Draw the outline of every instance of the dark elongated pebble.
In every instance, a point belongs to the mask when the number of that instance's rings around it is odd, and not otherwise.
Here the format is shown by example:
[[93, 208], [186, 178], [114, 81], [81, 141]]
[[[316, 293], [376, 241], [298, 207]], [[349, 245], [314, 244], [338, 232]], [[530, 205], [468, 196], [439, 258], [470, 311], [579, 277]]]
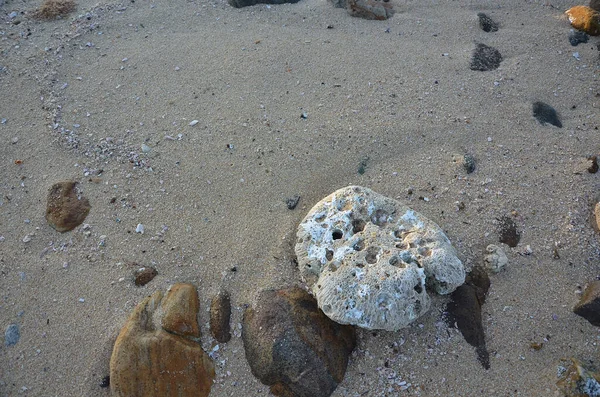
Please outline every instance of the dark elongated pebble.
[[562, 124], [556, 111], [553, 107], [545, 103], [539, 101], [534, 103], [533, 104], [533, 115], [542, 125], [549, 124], [553, 125], [559, 128], [562, 128]]
[[484, 13], [478, 13], [477, 15], [479, 19], [479, 24], [482, 30], [486, 32], [493, 32], [498, 31], [498, 24], [488, 16]]
[[573, 309], [574, 313], [584, 318], [595, 326], [600, 326], [600, 280], [594, 280], [586, 288], [579, 302]]
[[520, 234], [517, 229], [516, 225], [512, 219], [508, 216], [504, 216], [497, 220], [499, 221], [498, 227], [499, 241], [506, 244], [510, 247], [516, 247], [520, 240]]
[[498, 68], [503, 58], [498, 50], [490, 46], [480, 43], [478, 43], [473, 53], [470, 66], [470, 70], [483, 71], [488, 71], [493, 70]]
[[570, 44], [573, 46], [576, 46], [581, 43], [587, 43], [589, 39], [589, 35], [584, 32], [572, 29], [571, 29], [568, 36]]
[[257, 4], [277, 4], [296, 3], [300, 0], [227, 0], [232, 7], [239, 8], [256, 5]]
[[136, 286], [144, 286], [154, 279], [158, 274], [157, 270], [152, 267], [143, 267], [135, 271], [134, 277], [135, 276], [134, 282]]
[[222, 291], [212, 299], [210, 309], [210, 329], [211, 333], [216, 340], [221, 343], [227, 343], [231, 338], [230, 328], [231, 306], [230, 297], [229, 293], [225, 291]]

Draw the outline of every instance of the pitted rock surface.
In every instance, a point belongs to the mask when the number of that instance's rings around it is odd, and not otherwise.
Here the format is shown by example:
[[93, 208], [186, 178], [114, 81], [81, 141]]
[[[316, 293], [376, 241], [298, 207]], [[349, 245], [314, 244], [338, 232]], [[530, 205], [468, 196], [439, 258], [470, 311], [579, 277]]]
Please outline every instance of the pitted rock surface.
[[403, 204], [361, 186], [350, 186], [336, 191], [322, 200], [313, 207], [298, 227], [295, 249], [302, 278], [308, 284], [320, 307], [329, 318], [342, 324], [351, 324], [370, 329], [396, 330], [408, 325], [428, 310], [430, 301], [427, 290], [443, 294], [451, 293], [465, 281], [465, 270], [449, 240], [436, 224]]

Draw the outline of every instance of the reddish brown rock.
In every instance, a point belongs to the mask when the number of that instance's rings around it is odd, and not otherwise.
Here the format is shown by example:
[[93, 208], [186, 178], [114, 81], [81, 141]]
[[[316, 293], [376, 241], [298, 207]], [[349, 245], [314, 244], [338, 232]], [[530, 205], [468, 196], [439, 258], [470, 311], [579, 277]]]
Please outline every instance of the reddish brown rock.
[[[196, 340], [199, 335], [197, 320], [198, 298], [195, 287], [188, 284], [175, 284], [164, 297], [159, 290], [145, 299], [135, 308], [117, 338], [110, 361], [110, 386], [113, 397], [208, 397], [215, 375], [213, 363]], [[171, 332], [181, 332], [195, 337], [185, 337]]]
[[211, 333], [216, 340], [221, 343], [226, 343], [231, 339], [230, 326], [231, 306], [229, 293], [225, 291], [222, 291], [212, 299], [210, 309], [210, 329]]
[[255, 309], [249, 308], [244, 312], [242, 334], [246, 356], [252, 372], [261, 382], [271, 387], [271, 391], [275, 396], [296, 397], [326, 397], [331, 395], [344, 376], [349, 356], [356, 344], [355, 330], [352, 326], [338, 324], [329, 319], [318, 307], [315, 299], [302, 289], [295, 287], [278, 290], [266, 290], [260, 292]]
[[394, 15], [395, 12], [391, 3], [377, 0], [347, 0], [347, 7], [348, 11], [352, 16], [359, 17], [370, 20], [386, 20]]
[[142, 267], [135, 271], [134, 278], [134, 282], [136, 286], [144, 286], [154, 279], [158, 274], [157, 270], [152, 267]]
[[587, 286], [580, 300], [573, 310], [575, 314], [581, 316], [587, 320], [593, 325], [600, 326], [600, 280], [594, 280]]
[[71, 181], [57, 182], [50, 188], [47, 200], [46, 218], [51, 227], [60, 232], [64, 232], [72, 230], [83, 222], [87, 216], [91, 207], [88, 200], [81, 195], [76, 182]]

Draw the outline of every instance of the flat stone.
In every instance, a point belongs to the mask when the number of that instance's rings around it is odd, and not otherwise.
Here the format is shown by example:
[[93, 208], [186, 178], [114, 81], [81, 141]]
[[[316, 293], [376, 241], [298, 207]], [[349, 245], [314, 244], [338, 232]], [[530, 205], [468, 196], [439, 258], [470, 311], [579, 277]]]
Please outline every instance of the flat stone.
[[358, 17], [369, 20], [386, 20], [393, 16], [395, 12], [391, 3], [378, 0], [346, 0], [346, 7], [351, 16]]
[[272, 393], [277, 396], [294, 397], [325, 397], [330, 396], [344, 377], [349, 357], [356, 344], [355, 328], [334, 323], [320, 311], [315, 300], [305, 290], [296, 287], [277, 290], [260, 291], [255, 308], [246, 308], [243, 318], [242, 335], [246, 356], [252, 372], [261, 382], [269, 386]]
[[231, 338], [230, 328], [231, 306], [230, 297], [229, 293], [225, 291], [221, 291], [212, 299], [210, 309], [210, 329], [211, 333], [216, 340], [221, 343], [227, 343]]
[[197, 341], [199, 334], [197, 321], [198, 299], [195, 287], [189, 284], [175, 284], [164, 298], [159, 290], [136, 306], [116, 340], [110, 362], [110, 383], [111, 395], [117, 397], [208, 397], [215, 376], [214, 365]]
[[63, 181], [55, 184], [50, 188], [47, 200], [46, 219], [52, 228], [60, 232], [64, 232], [72, 230], [83, 222], [87, 216], [91, 207], [88, 200], [81, 195], [76, 182], [70, 181]]
[[18, 342], [20, 338], [20, 330], [18, 325], [16, 324], [9, 324], [6, 329], [5, 332], [5, 346], [12, 346], [18, 343]]
[[475, 348], [480, 362], [485, 369], [490, 369], [489, 354], [486, 347], [484, 331], [482, 323], [481, 308], [485, 301], [485, 298], [490, 286], [490, 282], [489, 278], [484, 270], [480, 268], [474, 268], [469, 274], [464, 284], [456, 289], [451, 296], [451, 300], [447, 306], [447, 320], [449, 325], [453, 327], [456, 326], [461, 332], [466, 341]]
[[430, 301], [427, 290], [443, 294], [449, 294], [465, 281], [465, 270], [449, 240], [437, 225], [420, 214], [397, 201], [360, 186], [350, 186], [338, 190], [317, 203], [298, 226], [295, 250], [301, 275], [315, 297], [321, 310], [331, 319], [342, 324], [350, 324], [369, 329], [397, 330], [408, 325], [428, 310]]
[[580, 300], [574, 308], [574, 313], [584, 318], [595, 326], [600, 326], [600, 280], [594, 280], [588, 284]]
[[470, 70], [483, 71], [488, 71], [496, 69], [500, 66], [501, 61], [503, 60], [502, 56], [498, 50], [490, 46], [480, 43], [478, 43], [474, 49], [470, 65]]

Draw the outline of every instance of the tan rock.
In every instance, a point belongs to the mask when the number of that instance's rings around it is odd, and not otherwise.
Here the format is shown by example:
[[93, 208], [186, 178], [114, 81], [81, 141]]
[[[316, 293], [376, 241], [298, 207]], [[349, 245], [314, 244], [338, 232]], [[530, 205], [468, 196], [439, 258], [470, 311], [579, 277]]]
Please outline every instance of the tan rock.
[[600, 232], [600, 202], [597, 202], [594, 208], [593, 223], [593, 225], [596, 231]]
[[91, 207], [88, 200], [80, 194], [77, 188], [77, 183], [72, 181], [63, 181], [55, 184], [50, 188], [47, 200], [46, 219], [52, 228], [60, 232], [64, 232], [72, 230], [83, 222], [87, 216]]
[[135, 308], [117, 338], [110, 361], [110, 384], [112, 396], [119, 397], [203, 397], [208, 396], [215, 376], [213, 363], [196, 340], [168, 332], [158, 324], [165, 323], [179, 332], [183, 329], [187, 335], [199, 335], [196, 318], [198, 307], [198, 296], [194, 286], [187, 284], [176, 284], [169, 291], [164, 298], [159, 290], [145, 299]]
[[580, 5], [571, 8], [565, 12], [567, 15], [572, 26], [576, 29], [584, 32], [592, 36], [596, 36], [600, 35], [600, 13], [589, 7]]

